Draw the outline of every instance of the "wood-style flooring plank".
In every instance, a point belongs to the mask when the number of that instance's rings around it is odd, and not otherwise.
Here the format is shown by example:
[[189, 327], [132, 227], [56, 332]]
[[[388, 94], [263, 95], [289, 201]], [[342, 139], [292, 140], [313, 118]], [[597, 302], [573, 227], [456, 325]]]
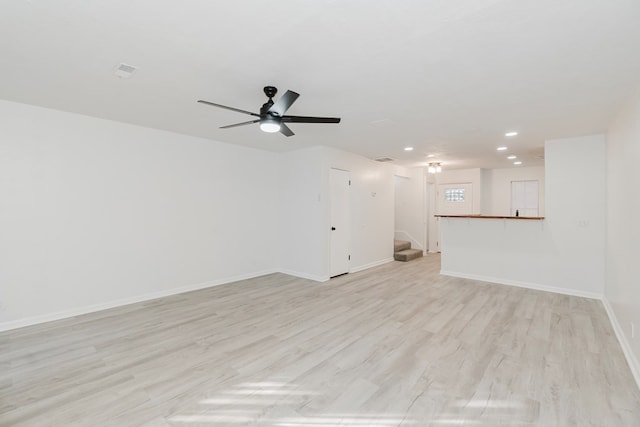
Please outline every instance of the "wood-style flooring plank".
[[0, 426], [278, 426], [282, 427], [383, 426], [640, 426], [640, 394], [600, 301], [438, 275], [441, 262], [437, 254], [406, 263], [395, 262], [321, 283], [280, 274], [276, 274], [6, 332], [0, 334]]

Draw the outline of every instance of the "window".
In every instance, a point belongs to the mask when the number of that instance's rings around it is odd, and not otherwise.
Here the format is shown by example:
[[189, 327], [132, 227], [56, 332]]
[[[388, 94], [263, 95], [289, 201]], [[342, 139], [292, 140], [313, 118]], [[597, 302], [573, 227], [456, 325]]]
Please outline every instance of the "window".
[[445, 192], [444, 197], [445, 195], [445, 201], [450, 202], [464, 202], [465, 200], [465, 189], [463, 188], [452, 188], [450, 189], [446, 189]]
[[474, 213], [473, 204], [474, 196], [472, 183], [462, 183], [454, 183], [438, 184], [437, 200], [436, 207], [436, 213], [442, 215], [470, 215]]

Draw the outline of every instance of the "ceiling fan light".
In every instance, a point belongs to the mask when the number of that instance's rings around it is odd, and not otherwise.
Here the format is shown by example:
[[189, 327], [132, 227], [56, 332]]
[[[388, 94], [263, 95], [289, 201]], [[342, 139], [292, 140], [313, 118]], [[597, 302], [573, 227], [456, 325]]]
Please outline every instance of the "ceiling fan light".
[[260, 129], [264, 132], [271, 133], [279, 132], [281, 128], [280, 124], [277, 120], [268, 119], [266, 120], [261, 121], [260, 125]]

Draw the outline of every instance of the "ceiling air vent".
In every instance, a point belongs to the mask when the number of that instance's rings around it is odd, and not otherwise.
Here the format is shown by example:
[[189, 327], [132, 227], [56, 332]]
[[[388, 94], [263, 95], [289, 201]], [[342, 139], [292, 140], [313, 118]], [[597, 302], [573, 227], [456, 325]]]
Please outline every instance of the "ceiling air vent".
[[128, 78], [132, 77], [135, 72], [137, 71], [137, 67], [123, 63], [121, 63], [116, 69], [114, 73], [117, 77], [124, 78]]
[[392, 162], [396, 160], [388, 157], [379, 157], [381, 158], [376, 158], [375, 161], [382, 162]]

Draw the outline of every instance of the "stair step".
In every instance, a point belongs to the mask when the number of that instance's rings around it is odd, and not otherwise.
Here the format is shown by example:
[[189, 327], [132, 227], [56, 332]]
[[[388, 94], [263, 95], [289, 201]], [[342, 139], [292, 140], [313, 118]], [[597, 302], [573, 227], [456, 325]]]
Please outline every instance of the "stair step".
[[411, 244], [409, 241], [395, 240], [394, 241], [394, 253], [402, 251], [411, 248]]
[[399, 251], [395, 253], [394, 254], [394, 260], [406, 262], [423, 256], [423, 251], [419, 249], [404, 249], [406, 250]]

